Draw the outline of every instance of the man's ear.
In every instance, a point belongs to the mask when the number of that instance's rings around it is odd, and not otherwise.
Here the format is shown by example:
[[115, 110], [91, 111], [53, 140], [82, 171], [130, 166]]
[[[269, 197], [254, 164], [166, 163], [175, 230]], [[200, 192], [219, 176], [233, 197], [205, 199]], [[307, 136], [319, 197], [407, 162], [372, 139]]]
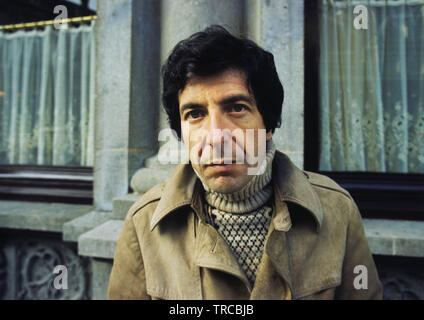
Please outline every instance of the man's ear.
[[269, 141], [272, 137], [273, 133], [271, 129], [266, 133], [266, 141]]

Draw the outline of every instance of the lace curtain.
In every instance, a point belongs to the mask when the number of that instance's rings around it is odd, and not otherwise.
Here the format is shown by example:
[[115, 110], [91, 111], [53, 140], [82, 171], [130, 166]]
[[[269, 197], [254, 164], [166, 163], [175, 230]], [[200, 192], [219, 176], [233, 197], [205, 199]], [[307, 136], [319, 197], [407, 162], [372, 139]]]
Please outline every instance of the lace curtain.
[[[424, 173], [424, 0], [407, 1], [403, 0], [339, 1], [321, 0], [320, 21], [320, 171], [354, 171], [416, 173]], [[355, 30], [353, 22], [357, 14], [352, 13], [357, 4], [363, 4], [368, 10], [368, 29]]]
[[94, 22], [90, 25], [82, 25], [77, 28], [70, 28], [63, 30], [56, 30], [49, 26], [42, 30], [22, 31], [11, 33], [0, 32], [0, 164], [66, 165], [93, 166], [94, 109]]

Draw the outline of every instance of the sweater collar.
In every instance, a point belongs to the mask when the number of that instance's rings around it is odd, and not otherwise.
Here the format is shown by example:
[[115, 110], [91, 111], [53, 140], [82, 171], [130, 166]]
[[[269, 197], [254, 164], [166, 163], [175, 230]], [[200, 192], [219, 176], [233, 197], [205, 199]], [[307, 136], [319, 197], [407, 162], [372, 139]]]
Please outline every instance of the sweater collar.
[[275, 148], [274, 144], [271, 140], [267, 142], [266, 154], [263, 165], [266, 167], [262, 174], [253, 176], [249, 182], [240, 190], [234, 193], [228, 194], [220, 193], [212, 190], [202, 181], [203, 188], [205, 189], [205, 201], [212, 207], [228, 213], [240, 214], [253, 211], [263, 206], [269, 200], [272, 195], [272, 187], [270, 183], [272, 176], [272, 164], [275, 153]]

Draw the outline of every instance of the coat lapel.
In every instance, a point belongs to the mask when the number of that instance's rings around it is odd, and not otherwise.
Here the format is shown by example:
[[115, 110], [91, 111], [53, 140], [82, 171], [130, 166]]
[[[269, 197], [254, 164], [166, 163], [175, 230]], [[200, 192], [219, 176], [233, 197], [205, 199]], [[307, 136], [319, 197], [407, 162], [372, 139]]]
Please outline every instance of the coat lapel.
[[256, 279], [252, 293], [251, 299], [267, 299], [271, 300], [280, 299], [286, 300], [291, 299], [292, 285], [290, 269], [291, 264], [287, 241], [287, 232], [291, 227], [291, 222], [289, 212], [286, 204], [276, 199], [275, 203], [274, 212], [260, 265], [257, 272]]

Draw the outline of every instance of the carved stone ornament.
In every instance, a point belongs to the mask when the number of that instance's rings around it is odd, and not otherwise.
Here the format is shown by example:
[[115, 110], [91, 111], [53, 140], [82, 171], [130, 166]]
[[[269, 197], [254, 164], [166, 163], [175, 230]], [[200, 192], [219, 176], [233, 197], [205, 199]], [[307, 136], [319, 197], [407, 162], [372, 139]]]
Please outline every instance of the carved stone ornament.
[[[20, 247], [17, 254], [19, 262], [19, 275], [17, 299], [40, 299], [45, 300], [56, 299], [65, 300], [84, 299], [86, 288], [86, 279], [83, 265], [80, 258], [68, 247], [60, 243], [45, 243], [41, 242], [33, 243], [29, 242]], [[62, 274], [53, 272], [57, 265], [62, 265], [66, 267], [67, 271], [67, 276], [62, 278], [62, 282], [66, 280], [67, 289], [54, 287], [54, 279]]]
[[406, 272], [398, 269], [396, 270], [385, 270], [380, 272], [380, 279], [383, 285], [384, 289], [384, 300], [420, 300], [424, 299], [424, 273], [414, 272]]

